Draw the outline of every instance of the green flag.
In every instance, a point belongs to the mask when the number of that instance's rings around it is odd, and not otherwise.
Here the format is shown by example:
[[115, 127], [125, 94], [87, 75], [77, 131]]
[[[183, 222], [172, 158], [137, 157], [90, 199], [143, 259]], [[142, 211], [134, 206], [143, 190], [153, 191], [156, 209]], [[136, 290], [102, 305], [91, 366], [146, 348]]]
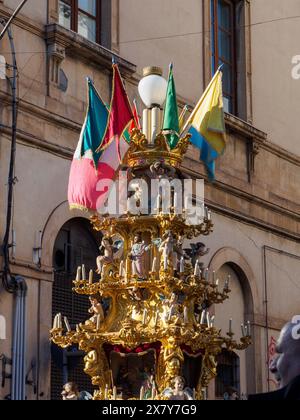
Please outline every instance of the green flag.
[[170, 148], [173, 149], [176, 147], [179, 140], [179, 121], [177, 101], [175, 85], [173, 73], [173, 67], [174, 66], [170, 65], [169, 78], [167, 92], [165, 107], [164, 112], [163, 126], [163, 130], [165, 133], [169, 143]]
[[92, 81], [88, 77], [87, 81], [88, 87], [88, 107], [84, 124], [82, 129], [81, 136], [82, 140], [80, 154], [82, 158], [86, 152], [90, 151], [92, 155], [95, 167], [97, 167], [100, 158], [102, 153], [98, 153], [97, 150], [104, 135], [107, 123], [108, 115], [108, 110], [95, 88]]

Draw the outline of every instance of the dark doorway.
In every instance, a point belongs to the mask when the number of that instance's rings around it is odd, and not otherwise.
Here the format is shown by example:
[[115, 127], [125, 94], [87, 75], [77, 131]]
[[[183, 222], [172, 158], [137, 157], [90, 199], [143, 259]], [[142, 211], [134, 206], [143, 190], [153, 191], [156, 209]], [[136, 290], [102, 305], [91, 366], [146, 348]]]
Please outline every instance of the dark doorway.
[[[101, 235], [93, 231], [90, 224], [86, 219], [73, 219], [63, 226], [56, 239], [53, 255], [54, 277], [54, 281], [52, 295], [52, 319], [58, 312], [68, 317], [70, 324], [74, 328], [76, 324], [84, 321], [90, 305], [87, 296], [78, 295], [72, 291], [73, 283], [71, 282], [75, 279], [77, 267], [84, 264], [87, 271], [96, 267], [96, 259], [98, 255], [98, 245], [101, 239]], [[63, 350], [52, 344], [51, 353], [52, 357], [51, 362], [51, 399], [56, 400], [61, 398], [61, 393], [63, 384], [70, 381], [77, 383], [80, 391], [84, 390], [93, 393], [90, 379], [83, 371], [83, 359], [84, 353], [79, 351], [76, 346]]]

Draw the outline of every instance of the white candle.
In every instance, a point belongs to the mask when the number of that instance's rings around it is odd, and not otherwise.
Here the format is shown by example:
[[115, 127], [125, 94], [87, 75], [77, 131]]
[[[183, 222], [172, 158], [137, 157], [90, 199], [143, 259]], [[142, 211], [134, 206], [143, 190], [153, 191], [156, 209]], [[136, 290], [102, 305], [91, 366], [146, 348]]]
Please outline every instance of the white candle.
[[217, 284], [216, 283], [216, 273], [217, 272], [213, 271], [213, 285]]
[[106, 383], [105, 390], [104, 399], [107, 400], [108, 398], [108, 386]]
[[206, 268], [205, 273], [205, 281], [208, 282], [209, 278], [209, 272], [208, 268]]
[[146, 323], [147, 313], [148, 312], [147, 309], [144, 309], [143, 316], [143, 325], [147, 324]]
[[207, 312], [206, 318], [208, 327], [210, 328], [211, 326], [210, 318], [210, 314]]
[[96, 326], [97, 330], [100, 330], [101, 324], [101, 315], [97, 315], [97, 325]]
[[248, 328], [248, 335], [250, 338], [251, 334], [251, 325], [250, 321], [247, 322]]
[[184, 323], [187, 324], [188, 322], [188, 308], [186, 307], [184, 307]]
[[93, 270], [90, 270], [89, 275], [89, 284], [93, 284]]
[[57, 324], [59, 329], [62, 329], [62, 314], [60, 313], [56, 316], [58, 317], [57, 320]]
[[85, 265], [82, 265], [82, 279], [85, 280], [86, 280], [86, 274]]
[[151, 399], [154, 400], [156, 396], [156, 391], [155, 384], [152, 385]]
[[159, 192], [157, 199], [157, 205], [156, 206], [158, 211], [160, 211], [161, 205], [161, 196]]
[[157, 257], [154, 257], [153, 259], [152, 268], [152, 272], [155, 273], [156, 273], [157, 269]]
[[121, 261], [120, 266], [119, 273], [119, 277], [122, 278], [123, 277], [124, 265], [124, 261]]
[[201, 275], [200, 272], [199, 262], [197, 261], [195, 266], [194, 275], [195, 277], [199, 277]]
[[64, 322], [68, 332], [72, 331], [71, 330], [71, 328], [67, 317], [65, 315], [64, 320]]
[[81, 267], [78, 267], [77, 270], [76, 281], [82, 280], [81, 279]]
[[57, 329], [58, 328], [57, 325], [57, 315], [55, 315], [53, 322], [53, 329]]
[[187, 212], [189, 208], [189, 201], [190, 201], [188, 196], [186, 197], [185, 198], [185, 211]]
[[219, 286], [219, 279], [217, 279], [215, 283], [217, 290]]
[[212, 316], [211, 319], [211, 327], [214, 327], [215, 320], [215, 316]]
[[208, 214], [208, 220], [211, 221], [211, 212], [209, 209]]
[[117, 389], [115, 385], [113, 388], [113, 400], [116, 400], [117, 398]]
[[246, 325], [242, 324], [241, 325], [242, 336], [245, 337], [246, 333], [245, 332], [245, 326]]
[[200, 324], [203, 325], [205, 324], [206, 311], [204, 310], [203, 310], [201, 315], [201, 319]]
[[177, 215], [178, 211], [178, 193], [176, 192], [174, 192], [174, 203], [173, 201], [174, 213], [176, 213]]
[[180, 264], [180, 273], [184, 273], [184, 257], [181, 257]]
[[232, 333], [233, 329], [232, 331], [232, 327], [233, 319], [230, 319], [229, 322], [229, 333]]

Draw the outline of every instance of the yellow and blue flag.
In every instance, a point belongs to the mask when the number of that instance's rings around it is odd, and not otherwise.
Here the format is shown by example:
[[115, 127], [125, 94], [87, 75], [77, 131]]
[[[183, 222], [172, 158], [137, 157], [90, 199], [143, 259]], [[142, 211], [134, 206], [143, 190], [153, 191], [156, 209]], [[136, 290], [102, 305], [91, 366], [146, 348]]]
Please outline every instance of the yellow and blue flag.
[[221, 68], [219, 68], [186, 123], [182, 131], [183, 132], [188, 130], [191, 135], [191, 143], [201, 150], [200, 159], [204, 163], [210, 180], [215, 180], [215, 160], [223, 154], [226, 146], [225, 137], [225, 127], [223, 103], [222, 84], [222, 73]]

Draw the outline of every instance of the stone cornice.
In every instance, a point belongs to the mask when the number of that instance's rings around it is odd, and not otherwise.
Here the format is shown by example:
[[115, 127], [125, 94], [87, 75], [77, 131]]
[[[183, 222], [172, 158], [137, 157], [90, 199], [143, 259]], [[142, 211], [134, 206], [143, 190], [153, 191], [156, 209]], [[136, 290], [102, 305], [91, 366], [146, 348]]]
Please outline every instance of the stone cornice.
[[231, 130], [236, 133], [241, 135], [248, 139], [252, 139], [259, 142], [260, 144], [264, 143], [267, 139], [267, 134], [260, 130], [259, 130], [252, 125], [231, 114], [225, 113], [225, 121], [227, 129], [227, 130]]
[[66, 55], [87, 60], [89, 63], [97, 65], [98, 68], [111, 71], [112, 59], [115, 58], [124, 77], [131, 78], [136, 70], [136, 66], [114, 53], [110, 50], [100, 45], [90, 41], [73, 31], [67, 29], [57, 24], [51, 24], [45, 26], [45, 38], [48, 45], [58, 44], [65, 49]]

